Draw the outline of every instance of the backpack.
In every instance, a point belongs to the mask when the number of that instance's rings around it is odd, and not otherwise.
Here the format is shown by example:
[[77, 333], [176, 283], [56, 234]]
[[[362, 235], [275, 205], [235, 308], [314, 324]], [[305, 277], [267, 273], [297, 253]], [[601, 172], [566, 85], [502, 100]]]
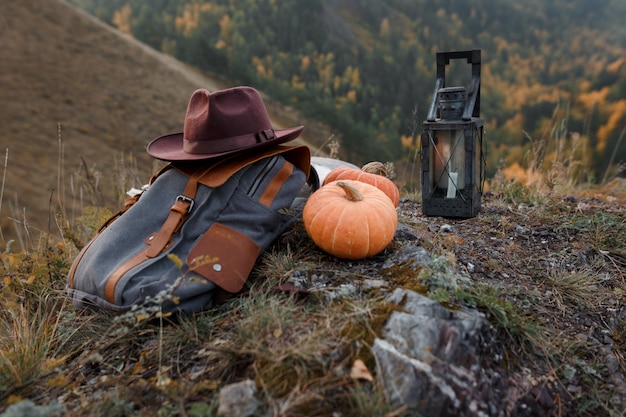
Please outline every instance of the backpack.
[[311, 173], [309, 149], [305, 146], [285, 146], [279, 145], [251, 154], [239, 154], [208, 163], [170, 163], [153, 176], [146, 190], [126, 202], [124, 208], [105, 223], [74, 260], [68, 274], [66, 289], [76, 309], [104, 309], [122, 312], [140, 305], [158, 305], [161, 311], [189, 314], [208, 309], [228, 296], [241, 291], [260, 254], [284, 231], [295, 218], [288, 210], [294, 207], [295, 198], [309, 187], [317, 187], [317, 175]]

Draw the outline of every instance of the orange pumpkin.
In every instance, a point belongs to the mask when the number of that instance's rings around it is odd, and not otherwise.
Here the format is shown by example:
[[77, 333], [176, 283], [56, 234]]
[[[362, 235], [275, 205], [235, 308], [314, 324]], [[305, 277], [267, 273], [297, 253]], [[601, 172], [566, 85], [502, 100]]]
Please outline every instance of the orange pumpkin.
[[363, 166], [361, 170], [350, 167], [339, 167], [334, 169], [328, 173], [324, 180], [324, 184], [340, 180], [354, 180], [364, 182], [372, 185], [378, 188], [386, 194], [392, 201], [395, 207], [398, 207], [400, 199], [399, 191], [396, 185], [386, 175], [386, 170], [383, 164], [379, 162], [371, 162]]
[[305, 229], [315, 244], [328, 253], [340, 258], [354, 260], [363, 259], [380, 253], [394, 238], [398, 221], [396, 210], [387, 195], [374, 186], [360, 181], [347, 180], [328, 183], [321, 187], [310, 196], [304, 207], [302, 216]]

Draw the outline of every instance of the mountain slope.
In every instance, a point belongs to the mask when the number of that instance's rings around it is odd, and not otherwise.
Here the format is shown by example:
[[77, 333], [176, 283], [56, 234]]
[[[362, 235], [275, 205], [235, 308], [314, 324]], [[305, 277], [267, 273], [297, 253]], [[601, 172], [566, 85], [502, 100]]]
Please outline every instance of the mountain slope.
[[[55, 233], [57, 229], [48, 216], [60, 201], [69, 217], [80, 214], [80, 207], [94, 203], [115, 206], [123, 187], [139, 184], [148, 179], [154, 164], [145, 151], [145, 145], [155, 137], [181, 130], [188, 98], [195, 89], [201, 87], [213, 90], [230, 86], [227, 82], [208, 78], [199, 72], [124, 35], [62, 0], [25, 0], [17, 2], [0, 1], [0, 150], [3, 162], [8, 149], [8, 161], [0, 216], [2, 229], [1, 247], [17, 234], [24, 235], [22, 224], [25, 220], [30, 227]], [[87, 177], [87, 167], [93, 185], [98, 177], [98, 199], [89, 199], [90, 189], [84, 182]], [[124, 166], [135, 167], [136, 179], [122, 183]], [[268, 100], [268, 109], [281, 110]], [[294, 120], [286, 119], [281, 122], [292, 124]]]

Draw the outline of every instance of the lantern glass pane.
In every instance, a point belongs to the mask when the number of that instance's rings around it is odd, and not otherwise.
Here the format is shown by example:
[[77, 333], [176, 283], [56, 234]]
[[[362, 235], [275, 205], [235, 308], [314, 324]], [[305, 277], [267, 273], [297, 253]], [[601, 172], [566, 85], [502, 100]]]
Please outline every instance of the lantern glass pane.
[[431, 167], [433, 167], [431, 174], [431, 189], [435, 192], [432, 194], [448, 198], [455, 198], [457, 190], [463, 190], [465, 187], [465, 140], [464, 130], [433, 130], [433, 143], [431, 146]]
[[474, 151], [474, 178], [472, 182], [474, 183], [476, 192], [482, 193], [483, 189], [484, 177], [484, 165], [482, 160], [483, 134], [484, 129], [480, 126], [475, 128], [476, 132], [475, 136]]

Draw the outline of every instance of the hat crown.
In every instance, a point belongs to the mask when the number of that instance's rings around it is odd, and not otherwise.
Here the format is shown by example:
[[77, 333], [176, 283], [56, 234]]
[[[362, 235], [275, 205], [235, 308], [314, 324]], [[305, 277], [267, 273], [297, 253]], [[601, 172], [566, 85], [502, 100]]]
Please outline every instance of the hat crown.
[[273, 128], [261, 97], [257, 90], [249, 87], [237, 87], [212, 93], [205, 89], [199, 89], [194, 92], [189, 102], [184, 126], [183, 141], [206, 141], [217, 140], [247, 135], [253, 135], [261, 131]]

